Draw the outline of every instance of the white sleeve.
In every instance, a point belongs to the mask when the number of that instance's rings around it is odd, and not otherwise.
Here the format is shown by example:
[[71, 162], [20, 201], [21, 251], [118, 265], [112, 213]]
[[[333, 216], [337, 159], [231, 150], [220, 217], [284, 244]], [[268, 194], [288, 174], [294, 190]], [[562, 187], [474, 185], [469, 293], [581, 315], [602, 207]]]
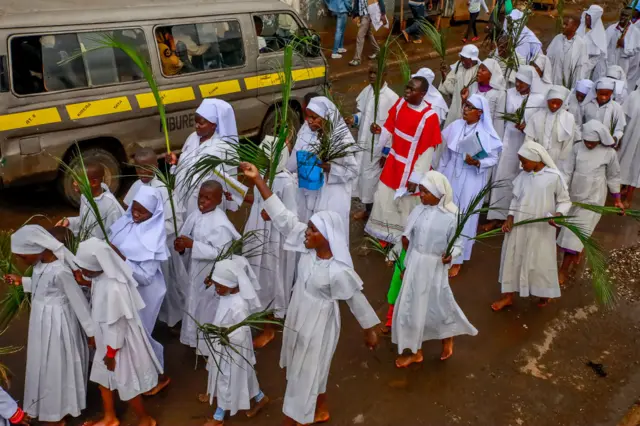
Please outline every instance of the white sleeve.
[[67, 219], [69, 223], [68, 229], [75, 235], [77, 236], [80, 231], [80, 227], [81, 221], [80, 216], [75, 216], [77, 217], [68, 217]]
[[349, 155], [331, 163], [331, 167], [327, 179], [327, 184], [343, 184], [351, 182], [357, 177], [358, 171], [358, 164], [354, 155]]
[[611, 194], [619, 194], [620, 192], [621, 179], [620, 176], [620, 166], [617, 153], [613, 152], [610, 160], [606, 167], [606, 176], [608, 189]]
[[364, 295], [361, 291], [356, 291], [351, 298], [346, 300], [346, 302], [355, 318], [363, 329], [368, 329], [380, 323], [380, 321], [377, 315]]
[[0, 419], [5, 419], [7, 420], [14, 416], [17, 410], [18, 410], [18, 406], [15, 400], [0, 386]]
[[556, 206], [556, 213], [560, 213], [563, 215], [567, 215], [572, 205], [569, 194], [565, 185], [559, 175], [558, 177], [555, 190]]
[[22, 283], [23, 289], [25, 293], [31, 293], [32, 289], [32, 278], [30, 277], [22, 277]]
[[75, 280], [74, 275], [68, 270], [64, 270], [64, 271], [56, 275], [55, 279], [65, 294], [68, 300], [70, 305], [87, 336], [92, 337], [95, 335], [95, 327], [91, 315], [90, 309], [85, 296], [82, 290]]
[[434, 151], [434, 147], [429, 147], [426, 151], [419, 156], [415, 163], [414, 168], [408, 180], [413, 183], [418, 184], [426, 172], [430, 171]]
[[102, 324], [101, 328], [104, 340], [104, 344], [114, 349], [119, 349], [123, 347], [128, 324], [127, 323], [127, 319], [124, 317], [120, 317], [115, 323], [109, 324]]
[[134, 278], [140, 286], [147, 286], [151, 284], [154, 277], [157, 271], [160, 267], [160, 261], [155, 260], [151, 260], [139, 262], [128, 260], [125, 262], [131, 267], [133, 274]]
[[207, 242], [203, 242], [194, 240], [193, 242], [192, 253], [191, 252], [192, 259], [199, 260], [209, 260], [214, 261], [220, 253], [220, 247], [209, 244]]
[[264, 208], [270, 217], [273, 225], [286, 239], [285, 245], [289, 250], [298, 251], [306, 251], [306, 248], [304, 247], [305, 233], [307, 225], [299, 221], [297, 215], [287, 209], [280, 199], [274, 194], [267, 199], [264, 203]]

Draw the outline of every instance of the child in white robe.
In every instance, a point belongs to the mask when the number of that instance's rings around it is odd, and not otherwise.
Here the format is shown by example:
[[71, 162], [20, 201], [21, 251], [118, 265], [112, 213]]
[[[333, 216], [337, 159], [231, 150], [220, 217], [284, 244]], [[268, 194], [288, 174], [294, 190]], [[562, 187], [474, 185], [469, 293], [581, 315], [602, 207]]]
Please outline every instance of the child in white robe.
[[632, 204], [635, 189], [640, 186], [640, 91], [637, 86], [625, 102], [623, 106], [624, 113], [628, 120], [628, 124], [618, 152], [621, 171], [621, 181], [622, 185], [626, 185], [626, 190], [623, 203], [626, 208], [630, 208]]
[[[212, 346], [207, 365], [208, 375], [208, 392], [210, 405], [217, 397], [217, 407], [212, 421], [208, 421], [204, 426], [213, 426], [222, 425], [227, 411], [233, 416], [240, 410], [247, 410], [247, 417], [253, 417], [269, 402], [269, 398], [260, 390], [255, 370], [256, 359], [252, 344], [251, 328], [245, 325], [229, 335], [230, 344], [241, 353], [236, 353], [233, 348], [225, 348], [218, 342], [209, 342]], [[221, 327], [229, 327], [240, 323], [261, 307], [255, 288], [259, 287], [256, 277], [252, 272], [246, 258], [238, 255], [232, 258], [216, 262], [211, 278], [207, 283], [207, 287], [216, 286], [206, 291], [214, 291], [219, 295], [220, 301], [212, 324]], [[255, 399], [255, 405], [251, 409], [251, 399]]]
[[[125, 212], [116, 198], [109, 190], [108, 186], [103, 183], [104, 177], [104, 165], [88, 161], [85, 167], [94, 200], [98, 208], [100, 216], [107, 231]], [[105, 236], [96, 219], [93, 211], [85, 197], [81, 194], [79, 216], [74, 217], [64, 218], [55, 225], [67, 227], [77, 236], [87, 237], [87, 235], [105, 240]]]
[[542, 145], [549, 154], [556, 165], [561, 165], [570, 154], [578, 133], [573, 116], [567, 109], [567, 100], [570, 94], [570, 90], [562, 86], [552, 86], [548, 92], [546, 98], [546, 108], [541, 108], [539, 111], [532, 115], [525, 128], [525, 141], [533, 141]]
[[608, 47], [606, 32], [602, 22], [602, 18], [604, 11], [602, 7], [593, 3], [587, 10], [582, 13], [580, 25], [577, 30], [576, 34], [585, 40], [588, 60], [582, 67], [582, 78], [589, 79], [595, 81], [604, 76], [606, 72], [606, 66]]
[[[100, 424], [117, 424], [118, 420], [115, 409], [113, 391], [117, 391], [120, 399], [129, 403], [138, 417], [138, 424], [142, 426], [152, 425], [156, 422], [145, 411], [141, 395], [153, 389], [157, 384], [159, 375], [163, 370], [154, 352], [138, 312], [144, 307], [144, 303], [137, 289], [137, 283], [130, 268], [106, 242], [92, 238], [80, 243], [76, 260], [83, 276], [81, 281], [90, 280], [92, 292], [92, 319], [97, 327], [95, 343], [96, 349], [89, 380], [98, 384], [102, 396], [104, 413]], [[99, 422], [85, 422], [88, 426]]]
[[162, 263], [162, 271], [166, 282], [167, 292], [159, 313], [159, 320], [172, 327], [181, 321], [184, 312], [186, 295], [189, 288], [189, 278], [184, 262], [175, 250], [173, 244], [177, 232], [182, 226], [184, 219], [184, 207], [178, 196], [174, 193], [173, 199], [169, 199], [169, 193], [165, 184], [154, 175], [154, 167], [157, 168], [158, 164], [155, 152], [149, 148], [141, 148], [134, 154], [134, 161], [139, 179], [135, 181], [124, 198], [124, 203], [127, 207], [131, 205], [140, 187], [146, 185], [157, 189], [162, 197], [164, 214], [164, 221], [169, 255], [169, 259]]
[[593, 81], [586, 79], [577, 80], [575, 87], [570, 94], [568, 104], [568, 110], [572, 113], [579, 132], [582, 126], [584, 114], [584, 106], [588, 104], [595, 98], [595, 90]]
[[189, 215], [174, 243], [176, 252], [187, 254], [185, 261], [189, 275], [190, 283], [181, 329], [180, 341], [184, 344], [196, 348], [198, 342], [196, 325], [193, 319], [201, 323], [211, 323], [215, 317], [218, 298], [214, 292], [206, 292], [205, 280], [209, 275], [216, 257], [234, 240], [239, 239], [240, 235], [228, 218], [221, 205], [223, 201], [223, 189], [220, 183], [216, 181], [207, 181], [200, 187], [198, 199], [198, 209]]
[[[466, 209], [472, 200], [488, 182], [489, 170], [497, 164], [499, 155], [502, 148], [502, 143], [492, 124], [491, 113], [487, 99], [476, 94], [469, 97], [463, 107], [463, 118], [455, 121], [445, 129], [442, 134], [447, 146], [439, 163], [438, 170], [447, 177], [453, 188], [454, 196], [454, 201], [462, 210]], [[465, 223], [463, 235], [470, 237], [464, 239], [464, 248], [461, 254], [453, 259], [453, 265], [449, 270], [449, 276], [454, 277], [458, 274], [463, 262], [470, 259], [478, 224], [479, 215], [475, 214]], [[473, 158], [466, 150], [468, 140], [479, 141], [485, 154], [484, 158]]]
[[4, 277], [7, 284], [22, 285], [25, 292], [31, 293], [31, 309], [29, 321], [24, 401], [25, 410], [28, 415], [46, 424], [59, 424], [67, 414], [77, 418], [86, 406], [86, 384], [89, 353], [86, 338], [82, 330], [92, 339], [95, 334], [95, 328], [87, 301], [72, 272], [73, 256], [64, 246], [43, 228], [37, 225], [25, 225], [11, 236], [11, 251], [26, 264], [34, 267], [31, 278], [8, 275]]
[[338, 301], [345, 300], [365, 333], [365, 343], [372, 348], [377, 344], [376, 326], [380, 321], [362, 292], [362, 281], [354, 270], [346, 239], [345, 225], [341, 216], [334, 212], [326, 211], [315, 213], [307, 223], [300, 222], [295, 214], [289, 211], [267, 186], [254, 165], [241, 162], [241, 167], [246, 177], [254, 182], [257, 189], [265, 200], [265, 208], [275, 227], [287, 240], [287, 249], [301, 252], [297, 273], [297, 278], [284, 328], [280, 366], [286, 369], [287, 385], [284, 401], [285, 426], [328, 421], [330, 416], [326, 403], [326, 393], [329, 371], [340, 333], [340, 319]]
[[[556, 236], [556, 229], [551, 218], [555, 215], [566, 215], [571, 207], [571, 202], [564, 178], [542, 145], [529, 141], [522, 146], [518, 153], [523, 169], [514, 182], [514, 195], [507, 220], [502, 228], [506, 235], [503, 244], [499, 276], [503, 297], [490, 306], [495, 312], [513, 304], [514, 293], [519, 292], [521, 297], [536, 296], [540, 298], [539, 307], [546, 306], [550, 298], [560, 297], [560, 287], [558, 281], [555, 244]], [[543, 218], [550, 217], [549, 223], [542, 222], [513, 227], [513, 224], [524, 220]]]
[[602, 123], [609, 129], [617, 144], [622, 139], [626, 123], [626, 119], [624, 111], [619, 103], [612, 99], [615, 88], [615, 81], [605, 77], [598, 80], [595, 85], [596, 96], [588, 103], [584, 105], [584, 111], [583, 124], [591, 120], [596, 120]]
[[[453, 201], [453, 191], [445, 176], [435, 171], [428, 171], [422, 179], [419, 186], [421, 205], [415, 207], [408, 219], [402, 240], [403, 247], [407, 252], [405, 259], [406, 269], [403, 276], [402, 285], [395, 306], [392, 327], [392, 342], [398, 345], [398, 357], [395, 365], [400, 368], [406, 367], [415, 362], [422, 362], [423, 358], [421, 346], [423, 341], [437, 339], [442, 340], [441, 360], [447, 360], [453, 353], [453, 337], [462, 334], [476, 335], [477, 331], [469, 322], [455, 300], [449, 284], [448, 269], [453, 257], [462, 253], [462, 241], [459, 237], [455, 242], [452, 254], [446, 257], [446, 249], [455, 232], [458, 211]], [[412, 352], [407, 355], [402, 355], [406, 349]]]
[[16, 401], [0, 386], [0, 426], [21, 425], [30, 425], [30, 419], [18, 405]]
[[[164, 361], [163, 346], [151, 337], [166, 293], [166, 285], [161, 265], [169, 259], [166, 237], [163, 201], [159, 190], [150, 186], [143, 185], [139, 189], [124, 216], [111, 227], [110, 234], [110, 242], [117, 249], [119, 254], [131, 268], [135, 279], [139, 285], [138, 290], [146, 306], [140, 312], [140, 318], [147, 332], [156, 356], [164, 369]], [[170, 377], [161, 375], [157, 386], [146, 395], [155, 395], [170, 383]]]
[[[500, 108], [505, 104], [506, 88], [506, 82], [503, 75], [503, 72], [498, 61], [492, 58], [487, 58], [479, 65], [477, 76], [477, 81], [478, 89], [477, 94], [487, 99], [489, 107], [491, 111], [491, 117], [494, 128], [499, 137], [502, 139], [504, 132], [504, 121], [501, 117], [501, 113], [505, 110]], [[463, 97], [463, 102], [467, 99]]]
[[[607, 188], [615, 200], [614, 206], [624, 208], [623, 204], [620, 198], [620, 167], [617, 154], [613, 147], [614, 141], [607, 128], [600, 122], [593, 120], [586, 123], [583, 127], [583, 142], [573, 145], [572, 153], [561, 169], [569, 186], [569, 192], [572, 202], [602, 206], [606, 204]], [[579, 255], [583, 249], [583, 245], [575, 235], [563, 227], [556, 242], [564, 252], [564, 258], [559, 274], [559, 284], [563, 284], [568, 276], [571, 265], [579, 262]], [[590, 236], [600, 219], [601, 215], [596, 213], [573, 205], [568, 213], [584, 232]]]

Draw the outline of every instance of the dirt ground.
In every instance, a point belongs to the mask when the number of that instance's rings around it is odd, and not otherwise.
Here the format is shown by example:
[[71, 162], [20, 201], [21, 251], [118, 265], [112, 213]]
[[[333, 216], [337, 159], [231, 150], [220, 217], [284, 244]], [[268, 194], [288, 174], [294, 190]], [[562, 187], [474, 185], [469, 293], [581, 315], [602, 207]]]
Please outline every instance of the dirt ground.
[[[502, 426], [617, 425], [640, 395], [640, 303], [638, 249], [631, 247], [638, 243], [639, 224], [628, 218], [605, 217], [594, 233], [607, 249], [627, 247], [612, 254], [610, 269], [619, 282], [619, 303], [612, 311], [602, 308], [594, 302], [589, 281], [578, 275], [563, 291], [562, 297], [543, 309], [536, 308], [535, 300], [519, 299], [512, 308], [500, 313], [493, 313], [488, 305], [499, 296], [498, 273], [501, 239], [476, 244], [472, 258], [451, 285], [458, 303], [479, 331], [478, 336], [456, 338], [454, 356], [446, 362], [439, 361], [440, 342], [424, 343], [425, 362], [402, 371], [394, 367], [395, 349], [388, 338], [382, 338], [380, 347], [373, 353], [364, 347], [362, 333], [346, 305], [342, 307], [342, 335], [333, 361], [328, 391], [332, 425], [400, 426], [437, 425], [497, 425]], [[158, 396], [145, 400], [160, 426], [199, 426], [213, 412], [212, 408], [197, 401], [197, 394], [206, 390], [206, 374], [201, 361], [197, 367], [195, 356], [160, 324], [154, 334], [165, 346], [166, 371], [173, 379], [171, 386]], [[37, 212], [54, 220], [73, 213], [49, 187], [0, 191], [1, 228], [15, 228]], [[280, 336], [257, 354], [257, 369], [260, 386], [273, 401], [259, 417], [249, 420], [240, 413], [225, 424], [268, 426], [280, 424], [285, 382], [284, 372], [278, 367]], [[351, 246], [356, 270], [364, 279], [366, 295], [382, 319], [386, 313], [386, 294], [391, 272], [378, 255], [359, 256], [355, 251], [362, 243], [363, 223], [351, 223]], [[333, 83], [335, 91], [344, 95], [344, 109], [350, 109], [366, 78], [363, 74], [353, 74]], [[23, 392], [25, 356], [23, 352], [3, 358], [16, 377], [9, 392], [19, 400]], [[26, 345], [27, 319], [24, 315], [0, 338], [2, 345]], [[530, 24], [546, 45], [553, 34], [553, 20], [544, 12], [538, 12]], [[100, 406], [97, 388], [91, 384], [88, 408], [81, 419], [73, 419], [67, 423], [74, 426], [99, 414]], [[624, 426], [640, 425], [640, 415], [630, 411]], [[607, 377], [602, 377], [586, 364], [590, 361], [602, 365]], [[425, 65], [438, 69], [438, 61], [412, 62], [412, 70]], [[234, 222], [240, 224], [246, 219], [247, 211], [234, 214]], [[394, 88], [398, 89], [399, 76], [392, 73], [390, 79]], [[127, 413], [123, 425], [134, 425], [131, 413]]]

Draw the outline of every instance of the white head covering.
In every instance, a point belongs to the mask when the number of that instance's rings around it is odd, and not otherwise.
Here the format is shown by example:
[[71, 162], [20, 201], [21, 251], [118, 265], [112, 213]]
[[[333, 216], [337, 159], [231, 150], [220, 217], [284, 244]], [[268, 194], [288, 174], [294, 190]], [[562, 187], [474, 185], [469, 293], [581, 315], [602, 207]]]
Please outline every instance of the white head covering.
[[583, 79], [576, 82], [576, 87], [572, 91], [573, 95], [577, 91], [581, 93], [585, 94], [585, 98], [579, 105], [585, 105], [595, 98], [596, 94], [595, 89], [595, 83], [588, 79]]
[[247, 301], [252, 308], [260, 308], [260, 302], [256, 292], [260, 287], [258, 280], [251, 266], [245, 257], [241, 256], [233, 256], [232, 258], [223, 260], [216, 262], [211, 278], [215, 282], [230, 288], [235, 288], [239, 287], [239, 293], [241, 297]]
[[521, 65], [518, 69], [516, 75], [516, 79], [531, 86], [533, 82], [534, 78], [534, 74], [537, 75], [536, 70], [532, 66], [526, 65]]
[[25, 225], [11, 235], [11, 251], [16, 254], [29, 255], [42, 253], [46, 250], [50, 250], [56, 257], [59, 260], [64, 263], [72, 269], [76, 269], [74, 256], [65, 246], [42, 227], [38, 225]]
[[563, 86], [558, 85], [554, 85], [547, 93], [546, 99], [549, 100], [554, 99], [558, 99], [562, 100], [563, 104], [562, 108], [566, 108], [566, 102], [571, 92], [570, 90]]
[[[110, 233], [111, 243], [117, 247], [127, 259], [135, 261], [158, 260], [162, 261], [167, 260], [168, 256], [166, 231], [164, 224], [164, 210], [162, 197], [158, 189], [144, 185], [140, 187], [126, 213], [111, 226]], [[138, 224], [133, 221], [132, 210], [135, 201], [153, 214], [150, 219]]]
[[353, 268], [353, 264], [346, 238], [346, 234], [345, 225], [341, 217], [338, 213], [331, 211], [320, 211], [313, 215], [310, 220], [329, 243], [333, 258], [349, 267]]
[[618, 65], [611, 65], [607, 68], [606, 77], [613, 79], [615, 82], [615, 94], [617, 98], [621, 98], [621, 94], [622, 95], [626, 94], [627, 90], [627, 77], [625, 72], [623, 68]]
[[552, 71], [553, 73], [553, 67], [549, 58], [545, 55], [541, 53], [538, 53], [532, 62], [542, 71], [542, 75], [541, 80], [545, 83], [549, 84], [553, 84]]
[[417, 76], [425, 78], [429, 84], [429, 88], [425, 97], [425, 99], [428, 103], [441, 109], [447, 112], [449, 108], [447, 104], [439, 90], [433, 85], [433, 81], [435, 77], [434, 73], [431, 69], [427, 68], [420, 68], [417, 73], [413, 74], [412, 77], [416, 77]]
[[307, 104], [307, 109], [311, 110], [317, 114], [322, 118], [326, 120], [331, 118], [333, 120], [333, 115], [337, 112], [337, 108], [331, 100], [324, 96], [319, 96], [312, 98], [308, 105]]
[[557, 170], [557, 167], [543, 146], [536, 142], [529, 140], [522, 145], [517, 154], [531, 161], [539, 162], [543, 162], [547, 167]]
[[455, 214], [459, 211], [453, 200], [453, 190], [446, 176], [434, 170], [427, 172], [420, 181], [420, 184], [436, 197], [440, 199], [438, 206], [445, 210]]
[[607, 77], [602, 77], [596, 82], [595, 89], [596, 91], [600, 89], [606, 89], [610, 90], [615, 91], [616, 86], [616, 82], [612, 79]]
[[594, 142], [597, 141], [606, 146], [613, 146], [615, 143], [615, 141], [611, 135], [609, 130], [604, 124], [597, 120], [591, 120], [583, 125], [582, 130], [582, 137], [584, 141]]
[[492, 88], [496, 90], [506, 90], [506, 82], [504, 78], [503, 72], [499, 62], [492, 58], [488, 58], [481, 62], [489, 71], [491, 74], [491, 78], [489, 83]]
[[238, 140], [238, 133], [235, 116], [232, 106], [227, 102], [220, 99], [213, 98], [209, 98], [203, 100], [199, 107], [197, 108], [196, 113], [211, 123], [216, 124], [216, 129], [215, 133], [222, 139]]
[[[591, 5], [586, 11], [582, 13], [581, 21], [576, 34], [584, 38], [587, 46], [587, 53], [591, 56], [595, 56], [604, 53], [606, 58], [608, 42], [605, 29], [601, 19], [604, 12], [602, 7], [595, 5]], [[588, 14], [591, 18], [591, 30], [587, 32], [585, 17]]]
[[476, 45], [470, 44], [468, 44], [464, 46], [463, 47], [459, 55], [459, 56], [470, 59], [476, 61], [478, 61], [479, 50]]
[[501, 141], [493, 125], [492, 116], [490, 107], [489, 102], [486, 98], [477, 94], [473, 94], [468, 98], [468, 102], [472, 104], [476, 108], [482, 110], [482, 113], [479, 124], [479, 127], [487, 133], [491, 138]]

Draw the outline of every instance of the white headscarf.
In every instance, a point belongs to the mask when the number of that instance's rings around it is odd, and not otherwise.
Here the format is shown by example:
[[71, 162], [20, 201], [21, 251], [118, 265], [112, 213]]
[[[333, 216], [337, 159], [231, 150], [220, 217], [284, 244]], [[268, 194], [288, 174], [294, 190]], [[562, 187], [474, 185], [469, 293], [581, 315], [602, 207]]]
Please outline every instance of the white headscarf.
[[549, 58], [545, 55], [541, 53], [538, 53], [532, 62], [543, 72], [541, 79], [544, 83], [553, 84], [552, 74], [553, 70], [553, 67]]
[[324, 96], [318, 96], [313, 98], [312, 98], [308, 105], [307, 104], [307, 109], [311, 110], [317, 114], [322, 118], [326, 120], [328, 119], [332, 119], [337, 112], [337, 108], [331, 100]]
[[458, 208], [453, 201], [453, 190], [446, 176], [434, 170], [427, 172], [420, 181], [420, 184], [436, 197], [440, 199], [439, 207], [445, 210], [455, 214], [458, 212]]
[[[518, 48], [525, 43], [539, 45], [538, 50], [542, 50], [542, 44], [533, 31], [526, 26], [524, 26], [520, 35], [520, 39], [518, 42]], [[523, 12], [515, 8], [509, 15], [513, 22], [521, 20], [524, 16]], [[508, 33], [508, 21], [506, 17], [503, 24], [503, 29], [505, 33]], [[526, 55], [526, 60], [531, 60], [531, 56], [535, 54], [535, 51], [531, 51], [531, 46], [529, 46], [530, 51]]]
[[11, 235], [11, 249], [12, 253], [26, 255], [39, 254], [49, 249], [56, 257], [60, 261], [64, 263], [72, 269], [77, 269], [75, 263], [75, 257], [65, 246], [42, 227], [38, 225], [24, 225]]
[[532, 66], [526, 65], [521, 65], [518, 69], [516, 75], [516, 79], [531, 86], [533, 82], [534, 78], [534, 74], [537, 75], [536, 70]]
[[616, 85], [616, 81], [610, 78], [606, 77], [602, 77], [596, 82], [595, 86], [595, 90], [597, 93], [597, 90], [601, 89], [605, 89], [615, 91]]
[[341, 217], [338, 213], [331, 211], [319, 211], [309, 219], [328, 242], [334, 259], [342, 263], [353, 269], [353, 264], [346, 238], [346, 232], [345, 225]]
[[[575, 123], [573, 115], [567, 111], [569, 106], [568, 99], [571, 91], [563, 86], [557, 85], [553, 85], [546, 95], [546, 100], [559, 99], [563, 102], [562, 106], [553, 113], [546, 107], [545, 123], [543, 125], [543, 135], [544, 141], [538, 141], [546, 146], [550, 146], [554, 129], [554, 123], [557, 123], [558, 141], [567, 141], [572, 139]], [[533, 126], [527, 126], [524, 133], [535, 139], [536, 134], [535, 129], [540, 127], [535, 122]]]
[[[582, 13], [580, 25], [577, 30], [576, 34], [584, 38], [587, 46], [587, 53], [591, 56], [595, 56], [603, 54], [606, 59], [608, 45], [605, 28], [602, 22], [603, 8], [597, 5], [591, 5], [586, 11]], [[591, 30], [587, 32], [585, 17], [588, 14], [591, 18]]]
[[480, 129], [484, 130], [492, 139], [496, 139], [500, 143], [500, 139], [498, 135], [493, 126], [492, 117], [489, 101], [484, 97], [477, 94], [473, 94], [468, 98], [468, 102], [469, 102], [476, 108], [482, 110], [482, 113], [479, 124]]
[[430, 104], [443, 110], [445, 113], [448, 112], [449, 107], [439, 90], [433, 85], [433, 81], [435, 77], [435, 75], [431, 69], [427, 68], [420, 68], [417, 73], [413, 74], [412, 77], [416, 77], [417, 76], [425, 78], [429, 84], [429, 88], [425, 97], [425, 100]]
[[606, 77], [615, 80], [615, 96], [620, 103], [620, 99], [624, 99], [624, 97], [628, 94], [627, 87], [627, 77], [625, 72], [621, 66], [617, 65], [611, 65], [607, 67]]
[[575, 96], [575, 92], [579, 92], [585, 94], [585, 98], [579, 105], [585, 105], [595, 98], [596, 95], [595, 90], [595, 83], [588, 79], [577, 80], [575, 88], [571, 91]]
[[[127, 259], [137, 261], [158, 260], [162, 261], [167, 260], [168, 256], [166, 231], [164, 224], [164, 210], [162, 197], [158, 189], [146, 185], [140, 187], [126, 213], [113, 224], [110, 230], [110, 242], [117, 247]], [[151, 218], [138, 224], [133, 221], [132, 210], [134, 202], [138, 203], [152, 214]]]
[[538, 143], [530, 140], [525, 142], [519, 150], [518, 155], [523, 157], [531, 161], [539, 162], [543, 162], [546, 166], [552, 169], [557, 169], [556, 165], [553, 161], [544, 147]]
[[235, 116], [232, 106], [227, 102], [220, 99], [213, 98], [209, 98], [203, 100], [199, 107], [197, 108], [196, 113], [211, 123], [216, 125], [216, 129], [215, 134], [219, 136], [222, 139], [238, 140], [238, 133]]
[[597, 141], [606, 146], [613, 146], [615, 143], [615, 141], [611, 135], [609, 130], [604, 124], [599, 121], [595, 120], [591, 120], [583, 125], [582, 130], [582, 137], [584, 141], [594, 142]]
[[506, 90], [506, 82], [504, 78], [503, 72], [499, 62], [492, 58], [488, 58], [481, 62], [489, 71], [491, 74], [491, 78], [489, 84], [492, 89], [499, 90]]
[[561, 109], [566, 109], [566, 101], [570, 94], [570, 90], [563, 86], [557, 85], [553, 85], [546, 95], [546, 100], [557, 99], [562, 99], [563, 105], [558, 111]]
[[233, 256], [232, 258], [223, 260], [216, 262], [211, 278], [213, 281], [230, 288], [239, 288], [239, 293], [241, 297], [247, 301], [251, 308], [255, 309], [260, 307], [260, 302], [256, 292], [260, 287], [258, 280], [251, 266], [245, 257], [241, 256]]
[[478, 61], [479, 50], [478, 47], [472, 44], [468, 44], [463, 46], [462, 50], [460, 51], [459, 56], [476, 61]]

